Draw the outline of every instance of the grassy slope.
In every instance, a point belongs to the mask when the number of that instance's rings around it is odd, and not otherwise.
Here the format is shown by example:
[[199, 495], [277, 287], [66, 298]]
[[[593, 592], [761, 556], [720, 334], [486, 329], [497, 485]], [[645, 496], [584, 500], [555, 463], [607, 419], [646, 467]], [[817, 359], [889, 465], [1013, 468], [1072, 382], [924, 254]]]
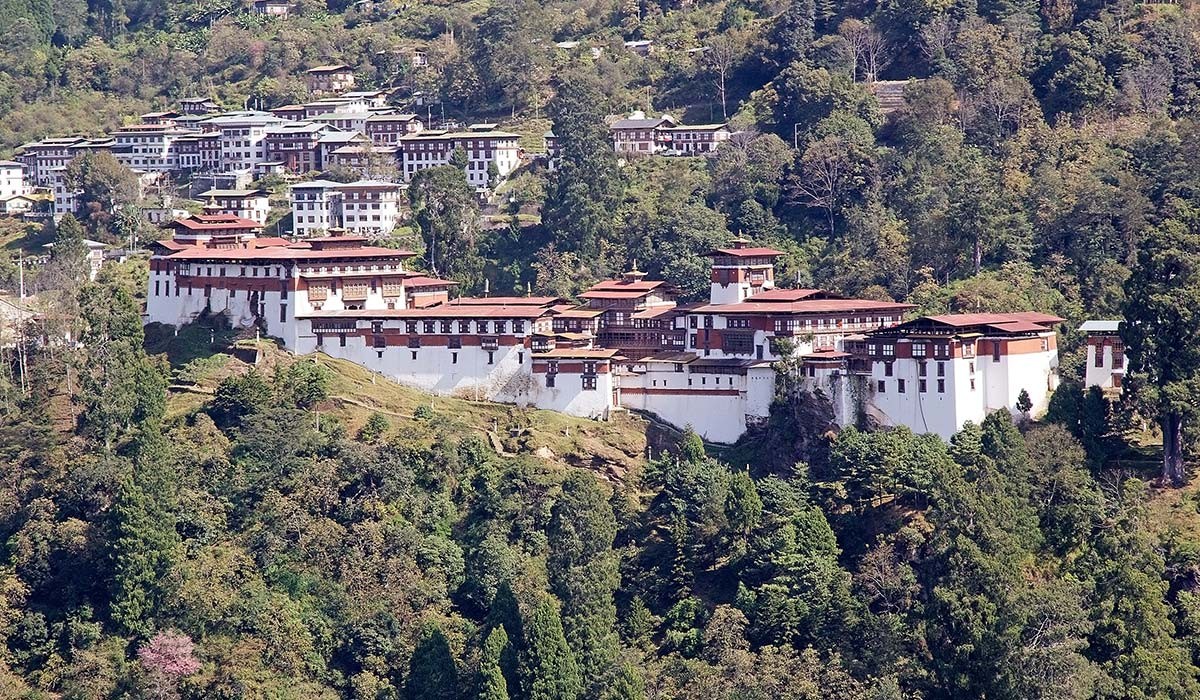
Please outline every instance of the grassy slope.
[[[351, 362], [317, 354], [316, 360], [333, 371], [330, 398], [317, 409], [341, 422], [354, 435], [373, 412], [380, 412], [390, 419], [393, 431], [408, 437], [430, 437], [436, 428], [447, 428], [451, 434], [479, 434], [497, 450], [511, 455], [531, 455], [555, 464], [593, 469], [604, 478], [619, 480], [642, 465], [647, 446], [647, 425], [641, 418], [622, 414], [607, 422], [577, 418], [550, 411], [523, 409], [500, 404], [434, 396], [400, 385]], [[223, 377], [249, 371], [247, 362], [256, 347], [260, 352], [259, 370], [269, 375], [277, 364], [303, 361], [269, 342], [244, 339], [224, 348], [227, 352], [210, 352], [208, 329], [183, 330], [175, 343], [150, 348], [165, 353], [174, 360], [176, 369], [169, 404], [169, 414], [179, 417], [200, 409]], [[431, 409], [433, 415], [420, 418], [413, 416], [422, 405]]]

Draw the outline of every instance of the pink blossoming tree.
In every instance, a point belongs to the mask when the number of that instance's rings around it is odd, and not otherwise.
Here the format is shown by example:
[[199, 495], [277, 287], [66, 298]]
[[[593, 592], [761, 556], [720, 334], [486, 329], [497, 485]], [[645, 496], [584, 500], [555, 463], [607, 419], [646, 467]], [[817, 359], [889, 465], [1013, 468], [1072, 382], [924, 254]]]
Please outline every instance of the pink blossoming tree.
[[201, 665], [195, 654], [194, 643], [187, 635], [173, 631], [162, 631], [155, 635], [138, 649], [138, 659], [150, 678], [152, 695], [159, 700], [177, 697], [177, 687], [180, 680], [197, 672]]

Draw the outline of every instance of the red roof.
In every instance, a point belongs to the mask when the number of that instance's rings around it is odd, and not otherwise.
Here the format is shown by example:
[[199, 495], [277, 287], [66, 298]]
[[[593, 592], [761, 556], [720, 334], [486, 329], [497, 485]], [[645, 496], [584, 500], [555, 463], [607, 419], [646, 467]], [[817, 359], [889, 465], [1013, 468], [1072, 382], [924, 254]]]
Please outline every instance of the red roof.
[[650, 293], [646, 290], [628, 290], [616, 291], [610, 290], [590, 291], [582, 292], [579, 296], [584, 299], [635, 299], [643, 297]]
[[925, 317], [930, 320], [947, 325], [958, 327], [963, 327], [1009, 323], [1018, 321], [1032, 323], [1041, 326], [1052, 325], [1065, 320], [1053, 315], [1036, 312], [1012, 312], [1010, 313], [972, 313], [939, 315]]
[[748, 301], [757, 302], [796, 301], [815, 297], [828, 298], [842, 298], [836, 295], [822, 289], [771, 289], [754, 295], [748, 298]]
[[691, 313], [728, 314], [797, 314], [869, 311], [880, 311], [899, 312], [915, 308], [910, 304], [860, 299], [815, 299], [790, 302], [761, 302], [747, 301], [731, 304], [709, 304], [690, 310]]
[[555, 348], [557, 349], [533, 355], [535, 359], [611, 359], [619, 355], [620, 351], [616, 349], [574, 348]]
[[619, 279], [617, 280], [608, 280], [600, 282], [590, 287], [585, 293], [597, 291], [626, 291], [639, 290], [648, 292], [666, 284], [664, 281], [654, 280], [637, 280]]
[[456, 285], [459, 283], [453, 281], [430, 277], [421, 275], [418, 275], [404, 279], [403, 283], [405, 287], [432, 287]]
[[175, 220], [168, 225], [175, 227], [181, 227], [193, 231], [208, 231], [222, 229], [238, 229], [261, 230], [263, 225], [255, 221], [242, 218], [234, 215], [218, 214], [200, 214], [187, 218]]
[[497, 297], [464, 297], [452, 300], [448, 303], [459, 305], [512, 305], [545, 306], [561, 301], [559, 297], [542, 296], [532, 297], [505, 296]]
[[430, 319], [489, 318], [512, 319], [535, 319], [549, 313], [548, 309], [523, 305], [512, 306], [508, 305], [483, 306], [459, 305], [443, 303], [432, 306], [417, 308], [395, 309], [317, 311], [297, 316], [307, 318], [350, 318], [373, 319], [398, 318], [405, 319]]
[[408, 251], [378, 247], [368, 247], [327, 250], [316, 250], [300, 246], [292, 245], [288, 246], [217, 248], [199, 246], [192, 246], [170, 255], [170, 259], [181, 259], [185, 260], [204, 259], [232, 261], [247, 260], [314, 261], [353, 258], [385, 258], [390, 259], [410, 257], [412, 253]]
[[736, 257], [770, 257], [783, 255], [783, 252], [774, 249], [762, 247], [756, 247], [754, 248], [729, 248], [717, 249], [708, 253], [707, 256], [713, 256], [724, 255]]

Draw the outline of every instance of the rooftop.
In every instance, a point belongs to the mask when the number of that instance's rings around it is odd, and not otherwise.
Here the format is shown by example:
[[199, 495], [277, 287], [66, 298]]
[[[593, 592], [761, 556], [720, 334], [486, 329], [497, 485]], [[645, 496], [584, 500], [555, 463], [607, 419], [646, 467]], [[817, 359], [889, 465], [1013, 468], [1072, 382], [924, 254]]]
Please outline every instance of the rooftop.
[[1118, 320], [1088, 320], [1081, 325], [1078, 330], [1087, 333], [1115, 333], [1119, 331], [1122, 321]]

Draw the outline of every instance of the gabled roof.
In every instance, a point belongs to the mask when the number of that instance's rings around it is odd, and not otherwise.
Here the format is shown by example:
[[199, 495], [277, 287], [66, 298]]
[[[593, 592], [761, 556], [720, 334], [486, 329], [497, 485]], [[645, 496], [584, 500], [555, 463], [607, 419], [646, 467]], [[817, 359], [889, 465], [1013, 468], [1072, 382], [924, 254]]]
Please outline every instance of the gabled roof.
[[748, 298], [747, 301], [756, 302], [785, 302], [798, 301], [806, 299], [840, 299], [844, 297], [832, 293], [826, 290], [805, 288], [795, 289], [786, 289], [778, 288], [761, 292]]
[[261, 189], [211, 189], [201, 193], [197, 196], [204, 199], [215, 197], [234, 198], [264, 197], [268, 196], [268, 192]]
[[344, 64], [329, 64], [315, 67], [307, 70], [306, 73], [311, 74], [321, 74], [339, 72], [354, 70], [349, 66]]
[[452, 300], [448, 303], [455, 305], [493, 305], [497, 304], [527, 306], [548, 306], [560, 301], [560, 297], [542, 296], [532, 296], [528, 297], [514, 296], [498, 296], [496, 297], [465, 297]]
[[691, 313], [720, 314], [800, 315], [805, 314], [868, 312], [903, 312], [915, 307], [909, 304], [861, 299], [813, 299], [790, 302], [762, 302], [746, 301], [729, 304], [707, 304], [687, 311]]
[[964, 327], [1008, 323], [1018, 321], [1024, 321], [1046, 326], [1061, 322], [1066, 320], [1056, 316], [1039, 312], [1013, 312], [1009, 313], [969, 313], [936, 315], [924, 317], [930, 320], [947, 325], [957, 327]]
[[666, 282], [659, 280], [651, 280], [639, 279], [635, 280], [625, 279], [615, 279], [602, 281], [591, 286], [586, 292], [601, 291], [639, 291], [648, 292], [657, 289], [666, 285]]

